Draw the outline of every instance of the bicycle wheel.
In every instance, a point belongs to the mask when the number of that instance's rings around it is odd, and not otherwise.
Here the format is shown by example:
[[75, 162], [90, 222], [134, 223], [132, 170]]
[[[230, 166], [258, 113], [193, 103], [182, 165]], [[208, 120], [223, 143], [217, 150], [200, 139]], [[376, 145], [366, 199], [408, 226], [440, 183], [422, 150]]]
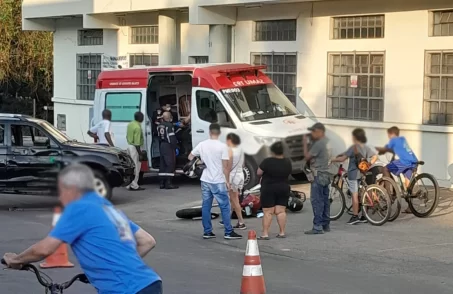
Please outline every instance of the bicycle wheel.
[[[377, 226], [381, 226], [387, 222], [391, 214], [391, 201], [389, 196], [386, 190], [377, 184], [373, 184], [366, 187], [361, 196], [362, 202], [362, 212], [370, 224]], [[376, 215], [379, 219], [373, 219]]]
[[[437, 181], [431, 174], [423, 173], [416, 176], [411, 182], [408, 189], [409, 195], [407, 199], [408, 201], [409, 208], [416, 217], [423, 218], [430, 216], [434, 212], [437, 207], [439, 200], [439, 187]], [[417, 183], [421, 182], [421, 184]]]
[[391, 210], [391, 214], [388, 220], [389, 221], [391, 222], [397, 219], [400, 214], [401, 210], [401, 193], [396, 182], [392, 179], [388, 177], [381, 177], [376, 183], [385, 189], [386, 189], [392, 203]]
[[343, 214], [345, 210], [345, 197], [342, 190], [336, 185], [330, 185], [329, 188], [329, 193], [330, 215], [330, 220], [335, 221], [333, 220], [338, 220]]

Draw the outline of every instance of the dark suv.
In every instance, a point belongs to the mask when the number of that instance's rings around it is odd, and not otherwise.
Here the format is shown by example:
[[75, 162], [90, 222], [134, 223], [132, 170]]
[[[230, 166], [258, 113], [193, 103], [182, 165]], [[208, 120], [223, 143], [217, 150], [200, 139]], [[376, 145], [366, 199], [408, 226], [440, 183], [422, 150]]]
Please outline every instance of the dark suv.
[[127, 153], [117, 148], [81, 143], [71, 139], [46, 121], [26, 116], [0, 113], [0, 193], [35, 194], [55, 195], [57, 173], [63, 167], [74, 162], [86, 164], [93, 169], [95, 176], [95, 185], [97, 192], [108, 199], [112, 198], [112, 188], [126, 185], [131, 182], [134, 171], [134, 163]]

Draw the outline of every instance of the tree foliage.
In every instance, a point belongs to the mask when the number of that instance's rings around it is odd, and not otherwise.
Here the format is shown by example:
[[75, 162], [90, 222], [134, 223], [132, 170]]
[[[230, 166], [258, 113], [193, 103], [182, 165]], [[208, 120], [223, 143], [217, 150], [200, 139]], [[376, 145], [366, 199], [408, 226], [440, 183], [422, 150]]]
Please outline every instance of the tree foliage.
[[53, 68], [53, 34], [49, 32], [26, 31], [22, 31], [22, 15], [21, 17], [22, 4], [22, 0], [0, 0], [0, 97], [5, 105], [5, 98], [9, 101], [15, 97], [23, 97], [17, 100], [18, 103], [26, 98], [37, 98], [37, 105], [49, 105], [52, 94]]

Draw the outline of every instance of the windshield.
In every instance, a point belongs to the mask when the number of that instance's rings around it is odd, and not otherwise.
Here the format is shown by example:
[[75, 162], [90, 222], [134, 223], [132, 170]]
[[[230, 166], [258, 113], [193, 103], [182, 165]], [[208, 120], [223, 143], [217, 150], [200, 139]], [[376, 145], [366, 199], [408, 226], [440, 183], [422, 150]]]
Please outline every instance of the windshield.
[[54, 139], [60, 143], [64, 143], [65, 142], [73, 140], [70, 138], [65, 134], [59, 130], [51, 124], [46, 121], [44, 121], [38, 120], [40, 121], [36, 121], [39, 125], [51, 135], [52, 135]]
[[250, 86], [239, 88], [222, 89], [222, 93], [241, 121], [251, 121], [263, 119], [267, 119], [294, 115], [299, 113], [296, 108], [286, 96], [273, 84], [266, 84], [262, 85]]

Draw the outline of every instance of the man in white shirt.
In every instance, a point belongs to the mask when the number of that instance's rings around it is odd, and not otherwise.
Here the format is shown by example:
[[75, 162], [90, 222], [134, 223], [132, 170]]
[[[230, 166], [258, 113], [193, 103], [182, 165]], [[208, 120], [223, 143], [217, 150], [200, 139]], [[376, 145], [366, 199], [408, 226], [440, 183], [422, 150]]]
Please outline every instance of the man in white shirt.
[[105, 145], [114, 146], [111, 130], [111, 120], [112, 114], [110, 110], [106, 109], [102, 112], [102, 114], [103, 120], [102, 120], [90, 129], [87, 133], [90, 137], [94, 138], [96, 143]]
[[230, 213], [231, 209], [227, 185], [229, 185], [229, 153], [226, 145], [218, 140], [220, 133], [220, 126], [214, 123], [209, 126], [210, 139], [200, 142], [191, 152], [188, 159], [191, 160], [195, 157], [199, 157], [204, 163], [206, 167], [203, 171], [201, 178], [202, 202], [202, 222], [204, 230], [203, 238], [206, 239], [216, 238], [215, 234], [212, 232], [211, 211], [213, 200], [215, 198], [220, 208], [225, 231], [224, 239], [240, 239], [243, 237], [235, 233], [231, 224], [231, 218]]

